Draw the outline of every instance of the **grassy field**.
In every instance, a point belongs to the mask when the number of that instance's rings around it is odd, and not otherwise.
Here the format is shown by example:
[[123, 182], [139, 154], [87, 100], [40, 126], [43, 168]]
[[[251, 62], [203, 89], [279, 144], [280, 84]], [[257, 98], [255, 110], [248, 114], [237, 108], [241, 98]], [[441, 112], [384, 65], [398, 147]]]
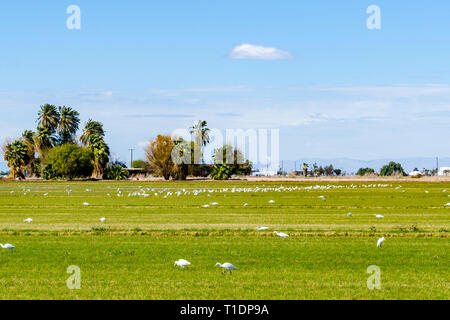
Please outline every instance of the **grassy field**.
[[[300, 182], [192, 182], [0, 182], [0, 243], [14, 243], [16, 250], [0, 250], [0, 298], [5, 299], [450, 299], [450, 217], [450, 187], [450, 183], [392, 182]], [[80, 266], [82, 282], [81, 290], [68, 290], [66, 268], [71, 265]], [[378, 265], [381, 271], [381, 290], [368, 290], [366, 283], [369, 276], [366, 271], [369, 265]], [[215, 262], [231, 262], [238, 268], [233, 274], [222, 275]], [[187, 270], [174, 267], [174, 261], [181, 258], [189, 260], [192, 264]], [[291, 237], [282, 239], [273, 234], [274, 230], [287, 232]], [[386, 236], [383, 248], [376, 248], [377, 238]], [[268, 231], [256, 231], [256, 226], [268, 226]], [[385, 218], [377, 219], [374, 214], [382, 214]], [[23, 221], [27, 218], [33, 218], [32, 224]]]

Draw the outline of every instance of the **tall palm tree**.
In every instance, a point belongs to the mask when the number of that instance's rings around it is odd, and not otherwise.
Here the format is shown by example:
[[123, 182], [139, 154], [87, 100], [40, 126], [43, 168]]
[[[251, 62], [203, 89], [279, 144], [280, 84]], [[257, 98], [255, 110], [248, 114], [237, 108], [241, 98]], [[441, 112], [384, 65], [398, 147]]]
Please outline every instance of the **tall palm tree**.
[[37, 127], [37, 131], [34, 135], [33, 139], [36, 151], [41, 159], [43, 155], [46, 150], [52, 148], [55, 144], [56, 140], [53, 136], [51, 131], [48, 129], [41, 127]]
[[84, 127], [83, 132], [80, 138], [81, 142], [85, 145], [88, 145], [90, 140], [90, 136], [94, 135], [98, 135], [102, 137], [104, 137], [105, 133], [103, 128], [103, 124], [97, 121], [93, 121], [92, 119], [89, 119], [87, 123], [85, 125], [85, 129]]
[[48, 130], [52, 133], [55, 132], [58, 126], [60, 116], [56, 106], [48, 104], [44, 104], [46, 105], [41, 106], [39, 111], [38, 114], [38, 127], [44, 128]]
[[61, 144], [70, 143], [74, 143], [74, 136], [79, 126], [80, 121], [79, 117], [79, 113], [71, 108], [70, 107], [60, 106], [59, 109], [59, 119], [58, 123], [59, 143]]
[[[195, 138], [194, 163], [198, 164], [200, 159], [203, 163], [203, 147], [207, 145], [210, 141], [210, 137], [209, 134], [210, 130], [207, 126], [207, 121], [205, 121], [199, 120], [198, 122], [193, 125], [190, 129], [190, 134], [195, 134]], [[200, 150], [200, 157], [198, 157], [196, 150], [199, 148]]]
[[191, 127], [190, 128], [190, 132], [191, 134], [195, 134], [195, 142], [199, 145], [206, 146], [210, 141], [210, 139], [209, 134], [210, 130], [207, 126], [207, 121], [204, 121], [200, 120]]
[[103, 176], [104, 170], [109, 161], [110, 151], [109, 147], [104, 140], [102, 136], [98, 135], [91, 135], [89, 142], [89, 147], [92, 151], [94, 156], [92, 163], [94, 168], [93, 173], [93, 177], [98, 178], [102, 178]]
[[28, 149], [28, 153], [29, 163], [27, 163], [26, 168], [25, 170], [30, 174], [35, 174], [35, 163], [36, 159], [35, 156], [36, 150], [34, 140], [35, 133], [29, 130], [27, 130], [23, 132], [22, 137], [23, 141], [26, 145]]

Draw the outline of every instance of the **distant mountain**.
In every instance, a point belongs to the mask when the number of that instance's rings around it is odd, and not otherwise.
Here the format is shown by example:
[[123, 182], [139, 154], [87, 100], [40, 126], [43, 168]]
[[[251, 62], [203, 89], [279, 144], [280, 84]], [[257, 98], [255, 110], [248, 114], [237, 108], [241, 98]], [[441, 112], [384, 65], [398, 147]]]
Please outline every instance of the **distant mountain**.
[[[288, 172], [294, 170], [296, 166], [297, 171], [301, 171], [304, 162], [308, 163], [311, 166], [314, 162], [319, 166], [326, 166], [332, 164], [333, 167], [341, 169], [348, 174], [356, 173], [359, 168], [366, 168], [366, 167], [375, 169], [375, 171], [379, 171], [382, 166], [392, 161], [399, 162], [406, 172], [410, 172], [417, 168], [421, 170], [424, 168], [432, 170], [436, 168], [436, 158], [428, 157], [430, 158], [422, 157], [416, 158], [387, 159], [367, 160], [360, 160], [345, 158], [326, 159], [318, 158], [306, 158], [296, 161], [296, 165], [293, 160], [284, 160], [280, 165], [282, 165], [284, 170]], [[446, 157], [447, 158], [439, 158], [439, 166], [450, 166], [450, 158]]]

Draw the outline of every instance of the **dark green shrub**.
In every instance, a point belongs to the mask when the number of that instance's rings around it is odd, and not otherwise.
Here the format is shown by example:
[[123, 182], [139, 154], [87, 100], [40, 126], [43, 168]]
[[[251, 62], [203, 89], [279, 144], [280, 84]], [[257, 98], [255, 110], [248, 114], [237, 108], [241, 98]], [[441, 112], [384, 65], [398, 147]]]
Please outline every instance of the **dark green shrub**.
[[52, 179], [56, 178], [70, 179], [91, 177], [93, 170], [93, 153], [88, 149], [72, 144], [65, 144], [51, 149], [45, 154], [43, 175], [45, 174]]

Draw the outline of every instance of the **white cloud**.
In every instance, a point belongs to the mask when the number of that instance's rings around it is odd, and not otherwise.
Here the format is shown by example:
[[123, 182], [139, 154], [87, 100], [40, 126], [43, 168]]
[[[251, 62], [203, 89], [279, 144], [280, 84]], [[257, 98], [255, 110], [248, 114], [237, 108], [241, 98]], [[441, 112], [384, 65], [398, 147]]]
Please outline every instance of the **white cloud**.
[[233, 49], [229, 55], [230, 59], [250, 59], [273, 60], [290, 59], [294, 57], [288, 52], [280, 50], [275, 48], [261, 46], [249, 44], [242, 44], [233, 48]]

